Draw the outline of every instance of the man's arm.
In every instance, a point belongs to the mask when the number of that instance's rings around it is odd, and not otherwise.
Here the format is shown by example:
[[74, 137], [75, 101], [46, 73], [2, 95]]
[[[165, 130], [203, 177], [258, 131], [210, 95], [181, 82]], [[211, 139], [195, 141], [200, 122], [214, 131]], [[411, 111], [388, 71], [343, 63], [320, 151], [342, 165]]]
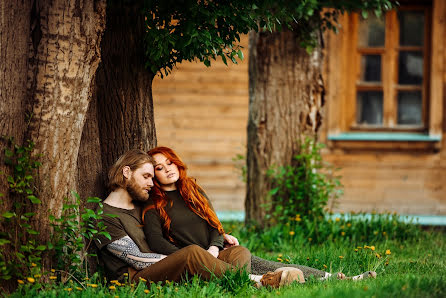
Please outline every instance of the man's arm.
[[119, 258], [123, 260], [135, 269], [140, 270], [145, 268], [157, 262], [166, 257], [165, 255], [154, 253], [145, 253], [141, 252], [135, 242], [127, 235], [120, 239], [113, 241], [105, 247], [113, 254]]

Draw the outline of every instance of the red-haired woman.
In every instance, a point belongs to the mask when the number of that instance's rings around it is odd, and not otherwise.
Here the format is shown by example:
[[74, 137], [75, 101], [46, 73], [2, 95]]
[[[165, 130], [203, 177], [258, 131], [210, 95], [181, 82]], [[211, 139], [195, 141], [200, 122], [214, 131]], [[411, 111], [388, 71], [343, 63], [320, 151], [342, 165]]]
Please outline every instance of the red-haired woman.
[[[154, 186], [150, 194], [151, 203], [143, 210], [144, 232], [150, 248], [155, 252], [169, 255], [186, 246], [195, 244], [205, 249], [216, 258], [223, 259], [227, 262], [232, 263], [231, 254], [233, 249], [237, 248], [238, 242], [236, 238], [225, 234], [222, 226], [212, 206], [203, 189], [197, 184], [193, 178], [187, 176], [187, 167], [177, 154], [171, 149], [167, 147], [155, 147], [147, 153], [153, 157], [155, 162], [154, 166], [155, 172]], [[284, 264], [265, 260], [258, 257], [252, 256], [250, 269], [253, 274], [261, 275], [270, 271], [283, 270]], [[328, 278], [332, 274], [306, 266], [296, 265], [288, 265], [300, 269], [305, 277], [313, 275], [322, 279]], [[361, 279], [377, 273], [371, 272], [353, 278]], [[224, 250], [224, 240], [232, 247]], [[344, 274], [338, 274], [338, 278], [345, 278]]]

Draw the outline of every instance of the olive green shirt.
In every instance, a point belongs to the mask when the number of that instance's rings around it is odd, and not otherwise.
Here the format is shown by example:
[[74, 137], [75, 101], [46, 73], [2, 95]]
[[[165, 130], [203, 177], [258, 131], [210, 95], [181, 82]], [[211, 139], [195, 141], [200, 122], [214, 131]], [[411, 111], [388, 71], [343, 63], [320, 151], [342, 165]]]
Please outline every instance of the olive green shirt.
[[[223, 249], [223, 236], [219, 234], [217, 229], [209, 225], [207, 221], [202, 218], [192, 211], [186, 204], [178, 190], [173, 191], [166, 191], [167, 200], [166, 211], [171, 220], [170, 229], [170, 235], [174, 241], [173, 243], [164, 237], [162, 227], [164, 222], [159, 215], [157, 209], [151, 209], [145, 214], [144, 223], [144, 232], [149, 246], [154, 252], [168, 255], [180, 249], [189, 245], [195, 244], [207, 250], [211, 246], [216, 246], [220, 249]], [[212, 209], [212, 204], [208, 201]]]
[[[105, 266], [107, 277], [110, 280], [119, 280], [124, 278], [124, 273], [127, 273], [129, 265], [126, 262], [109, 252], [106, 246], [114, 241], [122, 238], [128, 235], [136, 244], [142, 253], [150, 253], [151, 251], [146, 241], [142, 226], [142, 220], [141, 215], [142, 209], [140, 205], [135, 204], [135, 209], [123, 209], [111, 206], [103, 202], [103, 211], [104, 215], [102, 220], [106, 226], [106, 230], [110, 235], [112, 239], [109, 239], [103, 235], [101, 235], [94, 241], [99, 250], [99, 254]], [[107, 216], [109, 213], [118, 217]]]

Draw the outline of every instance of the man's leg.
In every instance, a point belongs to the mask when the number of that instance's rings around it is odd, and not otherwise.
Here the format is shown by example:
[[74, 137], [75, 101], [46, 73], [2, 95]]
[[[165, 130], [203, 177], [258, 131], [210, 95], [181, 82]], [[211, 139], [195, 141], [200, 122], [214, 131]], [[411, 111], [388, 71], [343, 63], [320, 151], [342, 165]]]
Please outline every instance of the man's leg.
[[248, 249], [242, 246], [235, 246], [228, 248], [219, 252], [218, 259], [222, 260], [223, 261], [232, 265], [240, 268], [245, 267], [248, 273], [251, 272], [251, 254]]
[[138, 281], [139, 278], [143, 278], [155, 282], [168, 280], [177, 282], [181, 280], [182, 277], [196, 275], [200, 275], [201, 278], [209, 280], [212, 274], [215, 274], [217, 277], [222, 276], [225, 271], [230, 270], [237, 270], [237, 268], [225, 262], [214, 257], [209, 253], [207, 251], [196, 245], [191, 245], [180, 250], [168, 256], [162, 260], [144, 269], [137, 272], [133, 277], [133, 281]]

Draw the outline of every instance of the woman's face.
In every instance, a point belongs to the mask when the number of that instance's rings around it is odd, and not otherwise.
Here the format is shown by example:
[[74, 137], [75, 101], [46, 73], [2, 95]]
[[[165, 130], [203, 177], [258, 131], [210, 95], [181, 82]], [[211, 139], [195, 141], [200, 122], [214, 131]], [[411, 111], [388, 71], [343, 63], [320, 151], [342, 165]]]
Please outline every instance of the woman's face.
[[155, 176], [160, 184], [162, 189], [167, 191], [171, 190], [175, 190], [176, 188], [175, 182], [179, 180], [179, 171], [177, 165], [170, 161], [164, 154], [158, 153], [153, 155], [155, 162], [155, 167], [154, 165], [155, 172]]

